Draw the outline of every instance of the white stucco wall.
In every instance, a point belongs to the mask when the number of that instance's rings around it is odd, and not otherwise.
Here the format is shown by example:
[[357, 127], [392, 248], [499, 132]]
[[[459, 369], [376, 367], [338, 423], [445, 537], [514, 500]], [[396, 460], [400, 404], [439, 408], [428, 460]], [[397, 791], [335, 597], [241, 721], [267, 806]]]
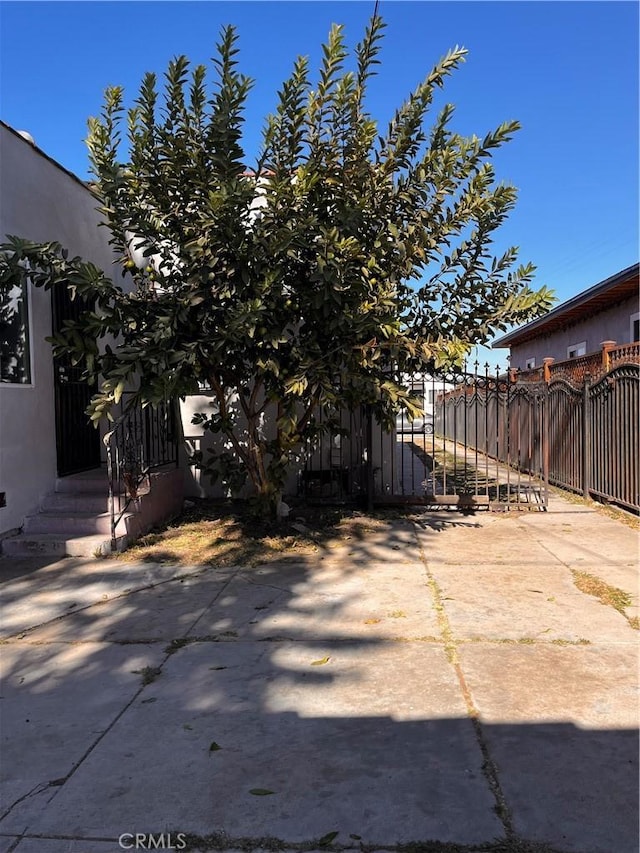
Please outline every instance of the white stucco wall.
[[[200, 450], [205, 461], [210, 461], [209, 449], [218, 453], [225, 449], [227, 442], [222, 434], [215, 434], [203, 429], [202, 425], [192, 423], [193, 415], [197, 413], [211, 414], [217, 410], [212, 391], [195, 395], [191, 395], [180, 402], [180, 412], [184, 442], [181, 459], [181, 464], [185, 473], [185, 495], [195, 497], [230, 497], [249, 498], [253, 492], [249, 481], [238, 491], [232, 494], [218, 481], [212, 483], [211, 478], [193, 465], [189, 465], [189, 454]], [[268, 438], [273, 439], [275, 435], [276, 406], [269, 406], [265, 412], [264, 427]], [[293, 465], [284, 488], [284, 495], [295, 495], [298, 487], [298, 468]], [[244, 416], [239, 415], [240, 428], [238, 433], [242, 441], [242, 430], [246, 423]]]
[[[31, 288], [30, 299], [32, 382], [29, 386], [0, 383], [0, 491], [6, 493], [6, 507], [0, 509], [0, 534], [21, 526], [26, 515], [36, 510], [42, 497], [54, 488], [57, 473], [53, 375], [51, 348], [43, 339], [51, 333], [51, 295], [41, 289]], [[30, 143], [0, 123], [0, 237], [11, 234], [37, 241], [57, 240], [69, 249], [71, 255], [80, 255], [92, 261], [106, 271], [110, 270], [113, 256], [107, 242], [108, 231], [98, 227], [97, 200], [82, 183], [48, 158]]]

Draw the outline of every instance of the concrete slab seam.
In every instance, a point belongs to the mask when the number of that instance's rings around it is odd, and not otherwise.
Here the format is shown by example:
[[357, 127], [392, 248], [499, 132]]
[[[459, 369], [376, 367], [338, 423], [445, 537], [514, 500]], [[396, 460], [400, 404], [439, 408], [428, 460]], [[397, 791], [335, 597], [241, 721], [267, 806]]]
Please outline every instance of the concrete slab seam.
[[[99, 842], [110, 843], [118, 841], [118, 838], [110, 836], [77, 835], [54, 833], [30, 833], [26, 830], [18, 836], [15, 836], [17, 841], [24, 839], [57, 840], [68, 841]], [[0, 838], [14, 837], [8, 833], [0, 833]]]
[[4, 812], [0, 813], [0, 822], [18, 805], [22, 802], [31, 797], [39, 794], [51, 787], [53, 782], [57, 782], [59, 780], [54, 780], [47, 782], [42, 782], [38, 783], [30, 790], [14, 801]]
[[482, 771], [495, 800], [495, 811], [503, 826], [507, 839], [515, 839], [515, 834], [511, 811], [508, 806], [500, 782], [497, 767], [490, 753], [479, 716], [479, 712], [475, 704], [469, 687], [464, 676], [457, 652], [457, 643], [443, 604], [441, 592], [434, 576], [430, 569], [416, 525], [414, 525], [414, 533], [420, 555], [427, 577], [427, 582], [433, 597], [439, 626], [443, 637], [445, 654], [456, 675], [467, 710], [468, 715], [473, 725], [477, 742], [483, 758]]
[[285, 588], [273, 584], [265, 583], [261, 581], [256, 581], [249, 577], [245, 577], [242, 571], [238, 573], [237, 577], [244, 582], [253, 586], [262, 587], [276, 590], [280, 592], [286, 593], [289, 591]]
[[[189, 636], [195, 628], [198, 623], [203, 617], [205, 613], [209, 610], [222, 595], [237, 576], [239, 572], [234, 572], [221, 587], [210, 601], [204, 606], [199, 614], [183, 634], [181, 639]], [[176, 648], [172, 648], [167, 656], [174, 653], [180, 647], [179, 644]], [[179, 642], [179, 640], [173, 640], [174, 645]]]
[[[4, 820], [20, 802], [52, 788], [56, 789], [46, 803], [50, 803], [55, 797], [58, 792], [73, 775], [98, 745], [111, 731], [116, 724], [149, 684], [143, 676], [143, 682], [133, 696], [115, 716], [104, 730], [99, 735], [72, 767], [66, 776], [46, 782], [41, 782], [10, 805], [0, 816], [0, 821]], [[158, 667], [153, 670], [154, 679], [160, 674], [164, 665], [172, 654], [180, 648], [179, 641], [174, 640], [175, 648], [171, 644], [164, 649], [164, 657]], [[211, 606], [233, 580], [235, 573], [227, 581], [209, 604], [204, 608], [203, 612]], [[186, 632], [188, 634], [201, 617], [202, 612]], [[109, 601], [114, 601], [123, 596], [119, 596]], [[148, 589], [156, 585], [152, 585], [143, 588]]]
[[[12, 803], [0, 816], [0, 822], [6, 818], [19, 803], [33, 796], [52, 788], [56, 789], [47, 801], [47, 805], [52, 801], [63, 786], [69, 780], [102, 740], [110, 733], [113, 728], [147, 686], [144, 682], [136, 691], [132, 697], [116, 715], [109, 724], [86, 750], [65, 776], [45, 782], [40, 783]], [[166, 662], [167, 654], [161, 665]]]
[[[517, 525], [523, 533], [525, 532], [544, 550], [558, 563], [568, 570], [571, 576], [574, 586], [583, 594], [590, 594], [581, 589], [578, 582], [580, 575], [583, 575], [597, 581], [615, 591], [627, 595], [624, 590], [614, 587], [607, 583], [597, 576], [591, 575], [573, 567], [559, 556], [553, 553], [549, 547], [539, 538], [535, 538], [532, 532], [526, 526], [521, 523]], [[631, 618], [623, 611], [614, 606], [614, 609], [624, 617], [632, 630], [638, 630], [638, 618]]]
[[18, 835], [20, 836], [17, 836], [12, 844], [11, 843], [8, 849], [7, 848], [7, 853], [12, 853], [23, 839], [26, 836], [22, 835]]
[[[472, 638], [460, 638], [455, 641], [455, 647], [480, 645], [509, 646], [568, 647], [585, 647], [594, 645], [591, 640], [581, 639], [576, 640], [560, 639], [547, 640], [536, 637], [512, 638], [498, 638], [479, 635]], [[269, 636], [256, 638], [237, 637], [224, 633], [217, 634], [195, 635], [171, 640], [168, 645], [173, 653], [184, 646], [204, 642], [233, 642], [239, 644], [294, 642], [307, 642], [299, 638], [288, 636]], [[447, 646], [447, 640], [431, 635], [419, 635], [417, 636], [391, 636], [385, 639], [389, 643], [420, 643]], [[147, 646], [163, 642], [156, 637], [144, 637], [133, 640], [123, 639], [109, 639], [108, 644], [115, 646]], [[55, 640], [55, 646], [75, 647], [90, 646], [95, 644], [94, 640]], [[630, 647], [637, 648], [637, 642], [631, 639], [627, 641], [609, 641], [599, 644], [621, 648]], [[51, 639], [31, 641], [26, 637], [25, 644], [35, 647], [52, 645]], [[333, 638], [332, 642], [338, 645], [350, 646], [355, 641], [350, 638]], [[15, 638], [11, 640], [0, 640], [0, 648], [13, 645], [17, 642]]]

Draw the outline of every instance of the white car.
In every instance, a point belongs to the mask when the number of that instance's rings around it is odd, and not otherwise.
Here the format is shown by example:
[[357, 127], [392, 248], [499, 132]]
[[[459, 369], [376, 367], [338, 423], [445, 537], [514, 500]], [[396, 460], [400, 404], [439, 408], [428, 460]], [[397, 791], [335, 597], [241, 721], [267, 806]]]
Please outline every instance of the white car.
[[411, 422], [405, 410], [396, 415], [396, 431], [399, 433], [423, 433], [429, 435], [433, 434], [434, 429], [432, 416], [426, 415], [423, 417], [417, 417]]

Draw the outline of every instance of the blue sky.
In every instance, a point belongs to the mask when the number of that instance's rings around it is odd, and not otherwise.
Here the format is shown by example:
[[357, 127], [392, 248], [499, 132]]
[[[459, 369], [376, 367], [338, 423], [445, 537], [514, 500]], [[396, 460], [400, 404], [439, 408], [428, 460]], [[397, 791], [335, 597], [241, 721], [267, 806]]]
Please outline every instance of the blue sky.
[[[449, 80], [433, 114], [444, 101], [457, 105], [453, 126], [460, 133], [481, 135], [504, 120], [518, 118], [524, 129], [495, 158], [498, 177], [519, 187], [519, 204], [502, 230], [500, 246], [520, 245], [520, 259], [538, 265], [536, 283], [551, 286], [562, 301], [638, 260], [638, 2], [436, 2], [381, 0], [378, 10], [388, 24], [378, 74], [370, 86], [369, 108], [384, 129], [395, 108], [449, 48], [459, 43], [470, 51], [465, 65]], [[274, 106], [275, 93], [299, 53], [310, 56], [311, 68], [317, 68], [322, 43], [332, 22], [344, 23], [349, 44], [357, 43], [373, 10], [374, 1], [352, 2], [26, 2], [2, 2], [0, 6], [0, 117], [14, 128], [28, 130], [45, 152], [81, 177], [89, 175], [84, 141], [87, 117], [100, 112], [103, 88], [111, 84], [124, 85], [128, 101], [134, 100], [143, 73], [151, 69], [161, 75], [172, 56], [185, 53], [194, 63], [209, 61], [221, 26], [231, 22], [239, 27], [241, 69], [256, 79], [247, 114], [246, 148], [256, 152], [264, 117]]]

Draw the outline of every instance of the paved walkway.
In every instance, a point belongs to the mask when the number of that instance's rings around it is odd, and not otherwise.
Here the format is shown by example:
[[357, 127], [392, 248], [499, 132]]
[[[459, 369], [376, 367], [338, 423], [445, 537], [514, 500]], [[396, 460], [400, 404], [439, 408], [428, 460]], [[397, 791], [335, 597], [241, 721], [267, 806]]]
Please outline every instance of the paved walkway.
[[[575, 853], [638, 853], [638, 634], [628, 621], [638, 614], [638, 534], [592, 510], [553, 497], [549, 513], [462, 515], [446, 511], [423, 514], [415, 524], [403, 520], [297, 562], [222, 570], [69, 559], [53, 563], [0, 559], [3, 602], [2, 794], [0, 853], [114, 853], [137, 845], [147, 849], [277, 849], [276, 838], [290, 849], [387, 848], [411, 841], [423, 843], [422, 851], [473, 851], [492, 842], [497, 850], [550, 849]], [[577, 571], [627, 591], [635, 602], [623, 614], [576, 588]]]

